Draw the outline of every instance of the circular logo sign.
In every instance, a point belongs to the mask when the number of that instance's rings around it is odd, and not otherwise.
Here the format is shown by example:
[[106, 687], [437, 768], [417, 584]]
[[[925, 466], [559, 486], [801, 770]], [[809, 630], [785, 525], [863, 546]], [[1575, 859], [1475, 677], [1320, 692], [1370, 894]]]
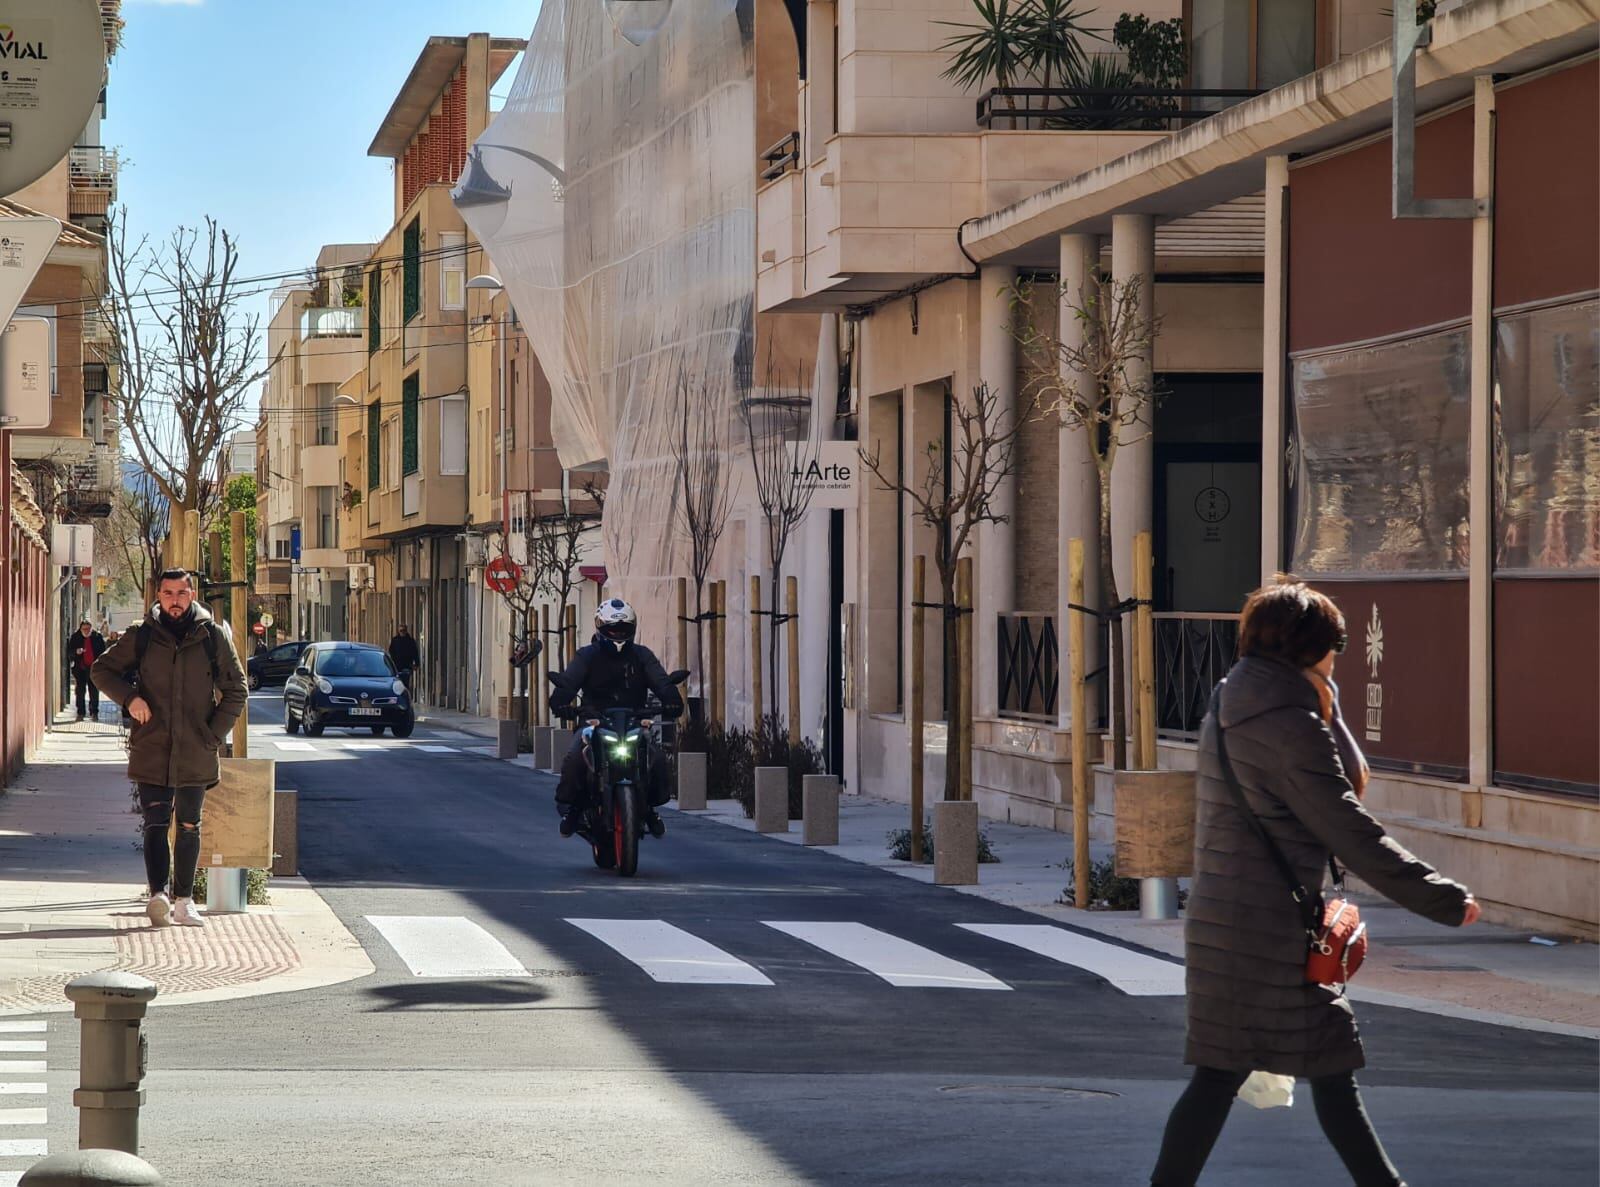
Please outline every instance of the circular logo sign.
[[275, 617], [269, 613], [265, 613], [259, 616], [259, 624], [264, 628], [271, 628], [275, 623]]
[[1225, 491], [1214, 486], [1202, 489], [1196, 496], [1194, 505], [1196, 513], [1201, 520], [1208, 524], [1217, 524], [1226, 519], [1231, 512], [1231, 500]]

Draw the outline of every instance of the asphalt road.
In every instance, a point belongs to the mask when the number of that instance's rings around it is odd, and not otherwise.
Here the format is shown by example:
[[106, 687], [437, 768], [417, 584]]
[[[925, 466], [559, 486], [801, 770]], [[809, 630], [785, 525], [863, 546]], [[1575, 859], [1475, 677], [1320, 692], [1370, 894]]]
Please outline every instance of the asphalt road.
[[[1042, 923], [1028, 914], [675, 813], [664, 841], [644, 840], [637, 879], [597, 870], [583, 842], [558, 838], [549, 780], [474, 752], [486, 743], [423, 727], [406, 743], [340, 731], [277, 750], [278, 697], [252, 697], [253, 754], [277, 752], [280, 785], [300, 789], [301, 869], [372, 957], [373, 976], [327, 989], [153, 1012], [144, 1153], [174, 1185], [647, 1184], [1146, 1184], [1167, 1111], [1183, 1082], [1181, 997], [1129, 995], [1097, 975], [969, 929]], [[1410, 1186], [1528, 1183], [1590, 1187], [1600, 1178], [1596, 1044], [1369, 1006], [1360, 1009], [1371, 1067], [1362, 1075], [1371, 1114]], [[1304, 1099], [1289, 1111], [1237, 1107], [1203, 1181], [1249, 1187], [1348, 1183]], [[69, 1026], [54, 1022], [52, 1067], [76, 1066]], [[467, 975], [417, 975], [453, 965]]]

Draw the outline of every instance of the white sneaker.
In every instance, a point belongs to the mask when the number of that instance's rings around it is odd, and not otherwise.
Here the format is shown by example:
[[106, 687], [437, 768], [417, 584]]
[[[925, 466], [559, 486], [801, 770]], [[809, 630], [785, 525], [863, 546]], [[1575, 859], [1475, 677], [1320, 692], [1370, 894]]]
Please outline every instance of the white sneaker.
[[158, 927], [164, 927], [169, 925], [171, 921], [170, 917], [173, 906], [172, 901], [165, 892], [156, 892], [149, 896], [146, 907], [146, 914], [153, 926]]
[[205, 927], [205, 921], [196, 911], [192, 897], [177, 898], [172, 922], [178, 926], [199, 927]]

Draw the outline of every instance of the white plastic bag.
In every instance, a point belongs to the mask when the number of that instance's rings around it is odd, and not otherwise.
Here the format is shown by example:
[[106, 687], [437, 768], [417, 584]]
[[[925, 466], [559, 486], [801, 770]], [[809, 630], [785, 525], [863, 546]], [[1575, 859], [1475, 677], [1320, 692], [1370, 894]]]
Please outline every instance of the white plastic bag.
[[1277, 1107], [1292, 1107], [1295, 1082], [1295, 1077], [1256, 1070], [1251, 1073], [1237, 1093], [1238, 1099], [1258, 1109], [1265, 1109]]

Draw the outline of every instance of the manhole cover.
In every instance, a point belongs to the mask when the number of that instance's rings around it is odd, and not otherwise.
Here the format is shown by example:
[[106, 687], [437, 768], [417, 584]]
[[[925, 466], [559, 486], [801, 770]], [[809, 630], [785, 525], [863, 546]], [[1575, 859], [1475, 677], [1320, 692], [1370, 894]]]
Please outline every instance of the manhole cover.
[[1052, 1098], [1085, 1099], [1106, 1099], [1117, 1098], [1120, 1094], [1111, 1091], [1093, 1090], [1063, 1086], [1035, 1084], [997, 1084], [963, 1084], [942, 1086], [938, 1091], [942, 1093], [959, 1094], [980, 1094], [1022, 1096], [1047, 1096]]

